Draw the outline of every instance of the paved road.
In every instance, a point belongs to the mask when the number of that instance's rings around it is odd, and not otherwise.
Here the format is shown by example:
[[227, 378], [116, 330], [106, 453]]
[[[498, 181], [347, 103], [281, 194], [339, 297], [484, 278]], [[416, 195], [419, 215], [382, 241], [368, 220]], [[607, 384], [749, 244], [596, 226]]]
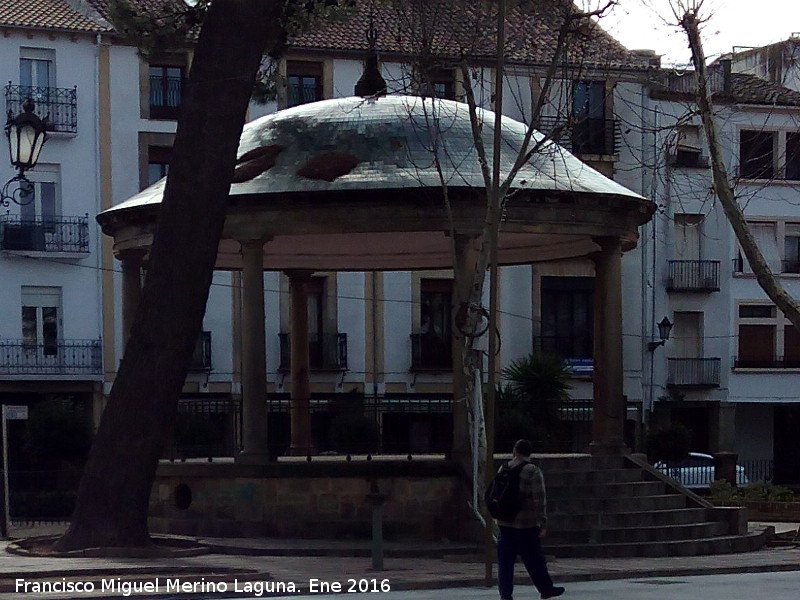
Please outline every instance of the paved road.
[[[696, 599], [709, 600], [796, 600], [800, 595], [800, 572], [717, 575], [691, 577], [636, 579], [568, 583], [564, 600], [690, 600]], [[446, 599], [469, 600], [497, 600], [495, 589], [477, 588], [449, 588], [451, 589], [364, 594], [347, 594], [346, 598], [354, 600], [441, 600]], [[520, 600], [536, 600], [540, 596], [532, 586], [516, 586], [515, 597]], [[292, 596], [298, 600], [343, 600], [342, 596], [315, 594], [304, 596]], [[243, 600], [240, 595], [236, 600]]]

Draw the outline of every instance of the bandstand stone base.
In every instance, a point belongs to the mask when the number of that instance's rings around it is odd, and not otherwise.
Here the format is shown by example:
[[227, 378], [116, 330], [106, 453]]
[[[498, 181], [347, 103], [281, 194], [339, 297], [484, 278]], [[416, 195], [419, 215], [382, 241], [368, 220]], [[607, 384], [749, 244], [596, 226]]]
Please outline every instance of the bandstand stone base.
[[447, 540], [472, 541], [480, 531], [467, 510], [467, 502], [470, 492], [454, 463], [440, 459], [377, 459], [368, 462], [362, 457], [347, 461], [342, 457], [319, 457], [310, 462], [290, 458], [264, 465], [251, 465], [232, 462], [208, 462], [162, 463], [159, 467], [151, 495], [149, 524], [151, 532], [199, 536], [229, 537], [370, 538], [373, 512], [367, 496], [377, 489], [387, 496], [384, 508], [384, 536], [388, 539]]

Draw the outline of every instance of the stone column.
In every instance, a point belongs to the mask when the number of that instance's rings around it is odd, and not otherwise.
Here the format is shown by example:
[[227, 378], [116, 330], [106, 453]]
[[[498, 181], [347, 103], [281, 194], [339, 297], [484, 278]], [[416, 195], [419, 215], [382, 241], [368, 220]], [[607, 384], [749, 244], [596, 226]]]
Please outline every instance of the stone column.
[[242, 447], [241, 453], [236, 457], [236, 461], [253, 464], [265, 463], [270, 459], [267, 438], [266, 369], [265, 318], [263, 282], [263, 247], [266, 240], [240, 240], [243, 265], [242, 276]]
[[142, 283], [141, 278], [143, 259], [146, 251], [140, 250], [127, 250], [120, 253], [120, 258], [122, 270], [122, 322], [123, 350], [130, 336], [130, 332], [141, 300], [142, 292]]
[[593, 412], [591, 453], [601, 455], [616, 454], [629, 452], [624, 441], [624, 432], [626, 409], [623, 393], [621, 260], [622, 253], [620, 240], [615, 238], [599, 238], [594, 240], [602, 249], [592, 256], [596, 273], [593, 303], [594, 326], [593, 373]]
[[291, 391], [290, 415], [291, 421], [291, 441], [289, 453], [295, 456], [309, 455], [314, 451], [311, 435], [310, 413], [309, 350], [307, 283], [313, 272], [305, 270], [290, 270], [285, 273], [289, 276], [291, 308], [290, 354]]
[[[453, 361], [453, 437], [451, 458], [463, 466], [466, 472], [470, 473], [471, 455], [471, 437], [468, 421], [469, 401], [466, 397], [467, 389], [463, 358], [464, 336], [458, 330], [457, 323], [453, 323], [453, 341], [452, 345]], [[468, 303], [475, 275], [477, 256], [477, 249], [475, 245], [476, 235], [456, 234], [454, 239], [455, 255], [453, 302], [455, 307]]]

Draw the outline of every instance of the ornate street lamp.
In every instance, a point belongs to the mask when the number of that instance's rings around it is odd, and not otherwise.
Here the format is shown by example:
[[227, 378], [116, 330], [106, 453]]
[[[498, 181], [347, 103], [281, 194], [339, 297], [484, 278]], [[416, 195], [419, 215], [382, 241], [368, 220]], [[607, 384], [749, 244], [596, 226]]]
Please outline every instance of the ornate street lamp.
[[660, 340], [648, 342], [648, 350], [652, 352], [658, 347], [664, 345], [667, 339], [669, 338], [673, 323], [665, 316], [657, 325], [658, 327]]
[[11, 200], [19, 205], [28, 204], [32, 199], [32, 185], [25, 175], [25, 171], [32, 168], [36, 165], [42, 148], [47, 138], [46, 129], [46, 121], [39, 118], [34, 112], [35, 106], [33, 101], [29, 97], [23, 104], [23, 112], [13, 118], [9, 110], [5, 131], [8, 139], [11, 164], [18, 169], [18, 174], [10, 179], [3, 187], [0, 193], [0, 205], [8, 207]]

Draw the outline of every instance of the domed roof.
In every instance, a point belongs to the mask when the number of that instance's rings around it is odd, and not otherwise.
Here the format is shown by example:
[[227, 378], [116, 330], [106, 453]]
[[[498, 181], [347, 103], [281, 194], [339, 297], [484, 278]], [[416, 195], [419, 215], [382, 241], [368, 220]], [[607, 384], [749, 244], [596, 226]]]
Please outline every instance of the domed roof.
[[[480, 235], [486, 220], [485, 182], [473, 139], [468, 106], [451, 101], [402, 96], [373, 98], [352, 97], [307, 104], [277, 112], [247, 124], [242, 132], [225, 224], [217, 255], [217, 269], [241, 268], [240, 240], [269, 240], [264, 249], [264, 269], [365, 270], [439, 269], [452, 267], [452, 234]], [[499, 264], [523, 264], [585, 256], [598, 250], [596, 237], [617, 237], [626, 250], [636, 245], [638, 227], [654, 213], [654, 204], [595, 171], [562, 148], [533, 131], [531, 158], [518, 170], [513, 187], [516, 193], [507, 196], [500, 230], [498, 256]], [[152, 242], [158, 210], [164, 191], [164, 180], [97, 216], [105, 234], [113, 235], [115, 253], [134, 248], [147, 251]], [[527, 132], [526, 125], [504, 117], [502, 124], [502, 180], [512, 169]], [[488, 163], [492, 163], [494, 113], [479, 110]], [[444, 202], [444, 181], [449, 202]]]
[[[301, 105], [271, 114], [246, 124], [241, 135], [236, 173], [230, 196], [430, 187], [440, 188], [442, 183], [434, 158], [438, 156], [444, 182], [451, 187], [484, 188], [484, 180], [472, 134], [468, 105], [458, 102], [410, 96], [386, 96], [377, 98], [348, 97]], [[534, 131], [530, 147], [541, 144], [517, 173], [513, 187], [532, 191], [561, 192], [618, 196], [639, 200], [643, 198], [599, 173], [553, 142], [542, 142], [542, 135]], [[502, 180], [509, 173], [525, 138], [527, 126], [504, 116], [502, 128], [503, 149], [501, 159]], [[114, 212], [161, 201], [164, 185], [163, 180], [106, 212]], [[478, 116], [482, 123], [482, 140], [491, 166], [494, 113], [479, 109]]]

